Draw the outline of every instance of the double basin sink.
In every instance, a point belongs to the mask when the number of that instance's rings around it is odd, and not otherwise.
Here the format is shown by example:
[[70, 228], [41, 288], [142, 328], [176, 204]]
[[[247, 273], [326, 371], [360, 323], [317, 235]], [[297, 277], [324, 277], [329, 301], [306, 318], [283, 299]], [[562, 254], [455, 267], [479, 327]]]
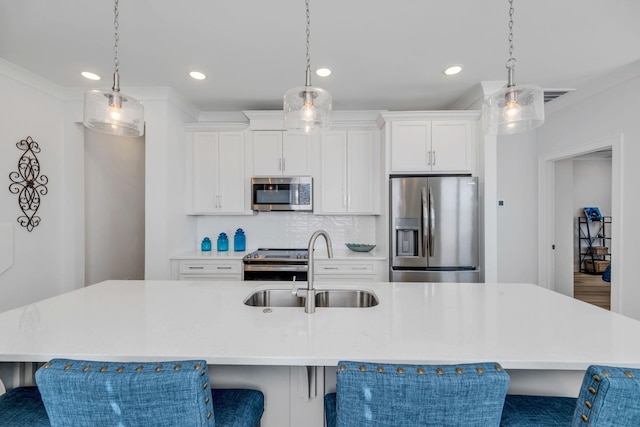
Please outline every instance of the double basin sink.
[[[375, 294], [366, 290], [356, 289], [316, 289], [315, 296], [316, 307], [333, 307], [364, 308], [376, 306], [379, 302]], [[261, 289], [255, 291], [245, 299], [244, 304], [249, 306], [260, 307], [305, 307], [305, 297], [299, 297], [294, 295], [291, 289], [273, 288]]]

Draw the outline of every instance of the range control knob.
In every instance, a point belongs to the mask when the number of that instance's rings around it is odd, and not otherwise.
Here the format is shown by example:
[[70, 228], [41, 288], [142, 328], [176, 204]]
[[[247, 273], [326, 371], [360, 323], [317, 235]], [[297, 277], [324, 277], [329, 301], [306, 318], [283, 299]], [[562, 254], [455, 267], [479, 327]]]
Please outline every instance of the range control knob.
[[254, 258], [258, 258], [259, 256], [257, 253], [253, 255]]

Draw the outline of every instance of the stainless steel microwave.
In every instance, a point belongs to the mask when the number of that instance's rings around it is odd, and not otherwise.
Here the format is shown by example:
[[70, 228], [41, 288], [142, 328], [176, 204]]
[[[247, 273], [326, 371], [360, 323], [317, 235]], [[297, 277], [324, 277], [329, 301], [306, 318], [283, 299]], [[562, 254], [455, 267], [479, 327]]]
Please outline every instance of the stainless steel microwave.
[[256, 211], [313, 211], [313, 179], [309, 176], [299, 176], [295, 177], [255, 177], [251, 179], [252, 209]]

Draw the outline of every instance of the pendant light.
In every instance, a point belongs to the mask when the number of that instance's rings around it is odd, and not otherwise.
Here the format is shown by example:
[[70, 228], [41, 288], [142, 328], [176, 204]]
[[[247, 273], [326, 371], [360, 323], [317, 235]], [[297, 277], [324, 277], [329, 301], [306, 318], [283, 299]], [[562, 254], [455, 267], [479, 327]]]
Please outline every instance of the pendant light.
[[117, 136], [138, 137], [144, 135], [144, 109], [141, 103], [133, 98], [120, 92], [118, 49], [119, 36], [118, 29], [118, 19], [119, 15], [118, 0], [114, 0], [114, 30], [115, 34], [114, 57], [115, 70], [113, 77], [113, 86], [111, 91], [92, 90], [85, 93], [84, 102], [84, 114], [83, 123], [85, 127], [103, 133]]
[[507, 86], [486, 98], [483, 105], [483, 119], [486, 133], [496, 135], [514, 134], [534, 129], [544, 123], [544, 98], [542, 89], [534, 85], [514, 85], [514, 71], [516, 60], [513, 56], [513, 0], [509, 0], [509, 58], [506, 63], [508, 74]]
[[307, 133], [313, 133], [319, 130], [327, 129], [331, 126], [332, 104], [332, 97], [328, 92], [320, 88], [311, 86], [310, 47], [310, 21], [309, 0], [306, 0], [306, 76], [305, 85], [293, 88], [286, 92], [284, 96], [284, 125], [287, 130], [301, 131]]

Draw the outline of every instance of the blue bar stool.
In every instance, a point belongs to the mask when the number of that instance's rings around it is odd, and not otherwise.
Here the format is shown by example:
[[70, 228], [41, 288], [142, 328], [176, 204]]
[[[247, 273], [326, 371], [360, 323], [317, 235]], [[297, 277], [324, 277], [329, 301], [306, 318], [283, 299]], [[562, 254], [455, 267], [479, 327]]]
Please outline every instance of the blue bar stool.
[[502, 416], [501, 426], [533, 426], [540, 427], [551, 426], [555, 427], [568, 426], [576, 427], [580, 426], [589, 427], [604, 426], [627, 427], [635, 427], [640, 426], [640, 369], [633, 369], [605, 366], [598, 366], [592, 365], [587, 370], [583, 379], [578, 398], [516, 395], [507, 395]]
[[211, 390], [206, 362], [201, 360], [149, 363], [126, 363], [55, 359], [44, 365], [36, 371], [36, 381], [52, 426], [145, 426], [166, 427], [181, 426], [254, 427], [259, 425], [264, 408], [264, 396], [260, 391], [243, 389], [229, 390]]
[[5, 427], [49, 427], [50, 423], [38, 389], [35, 385], [28, 387], [18, 387], [8, 391], [0, 396], [0, 426]]
[[350, 361], [343, 361], [338, 363], [337, 380], [337, 393], [325, 395], [325, 414], [328, 427], [377, 426], [454, 426], [477, 427], [498, 426], [509, 381], [509, 376], [498, 363], [487, 363], [448, 365], [433, 365], [379, 364]]

